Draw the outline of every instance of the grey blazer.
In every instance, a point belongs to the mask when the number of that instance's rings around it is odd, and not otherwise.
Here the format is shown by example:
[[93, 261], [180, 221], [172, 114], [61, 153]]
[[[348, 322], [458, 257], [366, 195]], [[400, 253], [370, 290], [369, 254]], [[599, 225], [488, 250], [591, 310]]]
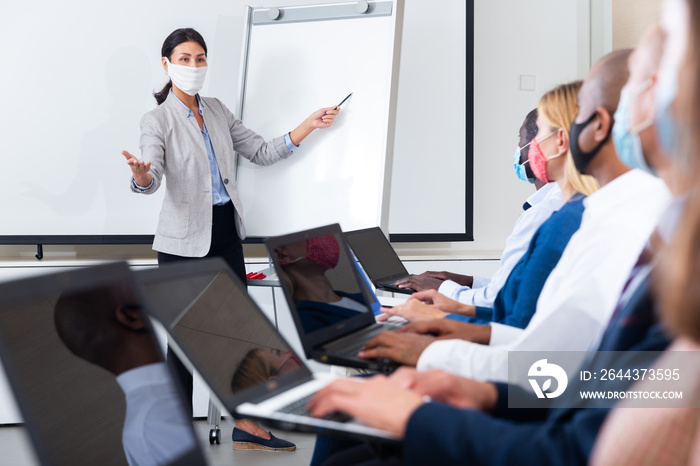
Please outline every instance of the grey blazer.
[[[133, 192], [150, 194], [159, 189], [164, 175], [167, 180], [166, 189], [153, 245], [154, 250], [170, 254], [191, 257], [204, 257], [210, 249], [212, 222], [212, 192], [211, 173], [203, 137], [195, 118], [188, 118], [189, 112], [172, 93], [163, 103], [142, 117], [140, 147], [142, 160], [151, 162], [150, 174], [153, 179], [153, 185], [143, 192], [131, 186]], [[235, 164], [234, 151], [257, 165], [270, 165], [291, 155], [283, 136], [266, 143], [263, 138], [247, 128], [216, 98], [201, 97], [203, 117], [208, 130], [223, 182], [236, 210], [236, 221], [240, 238], [245, 237], [242, 215], [242, 208], [235, 179]]]

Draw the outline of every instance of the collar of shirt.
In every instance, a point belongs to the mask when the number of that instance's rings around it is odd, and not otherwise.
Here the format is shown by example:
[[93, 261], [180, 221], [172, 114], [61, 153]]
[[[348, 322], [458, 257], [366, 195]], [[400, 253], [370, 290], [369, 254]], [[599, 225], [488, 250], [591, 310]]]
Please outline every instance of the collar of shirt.
[[664, 183], [659, 179], [638, 169], [633, 169], [613, 180], [585, 199], [584, 203], [586, 210], [585, 215], [592, 215], [595, 211], [596, 215], [608, 215], [609, 212], [613, 212], [625, 209], [625, 205], [630, 198], [630, 195], [634, 196], [640, 189], [645, 191], [649, 190], [655, 181], [658, 186], [658, 196], [664, 196], [667, 203], [670, 199], [670, 193]]
[[552, 182], [543, 186], [543, 187], [536, 191], [527, 198], [526, 203], [533, 206], [543, 201], [548, 198], [555, 196], [561, 197], [561, 192], [558, 183]]
[[142, 387], [147, 386], [158, 385], [170, 383], [170, 375], [167, 366], [165, 362], [159, 362], [138, 367], [127, 371], [116, 377], [116, 380], [126, 395]]
[[[191, 109], [180, 100], [174, 93], [171, 88], [170, 93], [170, 94], [188, 113], [188, 118], [194, 117], [194, 114]], [[199, 114], [203, 116], [203, 108], [201, 100], [198, 94], [196, 94], [196, 98], [198, 103], [199, 110]]]

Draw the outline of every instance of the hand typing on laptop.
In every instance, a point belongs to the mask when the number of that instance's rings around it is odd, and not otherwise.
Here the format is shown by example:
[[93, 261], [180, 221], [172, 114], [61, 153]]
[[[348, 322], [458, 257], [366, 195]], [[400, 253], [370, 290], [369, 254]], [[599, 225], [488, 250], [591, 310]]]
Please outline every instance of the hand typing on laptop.
[[399, 280], [395, 283], [398, 288], [410, 288], [418, 291], [437, 290], [444, 281], [449, 280], [453, 281], [462, 286], [467, 286], [471, 287], [473, 283], [473, 277], [444, 271], [438, 272], [432, 271], [428, 271], [421, 274], [408, 277]]
[[415, 366], [424, 350], [435, 340], [452, 339], [461, 339], [482, 344], [488, 344], [491, 332], [491, 327], [487, 325], [470, 324], [449, 319], [435, 319], [430, 321], [412, 323], [393, 331], [384, 331], [368, 342], [358, 356], [362, 358], [386, 358], [401, 364]]
[[330, 412], [339, 410], [346, 412], [370, 426], [380, 428], [393, 433], [402, 438], [411, 415], [423, 404], [430, 401], [439, 401], [456, 407], [475, 409], [488, 412], [495, 407], [498, 397], [498, 392], [493, 384], [460, 377], [440, 370], [421, 371], [405, 368], [401, 368], [389, 377], [379, 375], [366, 379], [342, 379], [334, 381], [314, 396], [308, 406], [310, 412], [317, 417], [321, 417]]
[[382, 321], [386, 320], [389, 316], [400, 316], [411, 322], [425, 321], [444, 318], [449, 314], [458, 314], [474, 317], [476, 310], [475, 306], [460, 303], [445, 296], [434, 290], [430, 290], [415, 293], [403, 304], [394, 306], [393, 308], [382, 308], [382, 312], [385, 312], [386, 317], [379, 316], [377, 320]]
[[377, 316], [377, 321], [382, 322], [387, 321], [393, 317], [401, 317], [410, 322], [425, 321], [444, 318], [448, 314], [431, 305], [415, 300], [409, 300], [404, 304], [392, 307], [393, 308], [381, 308], [383, 314]]
[[[367, 379], [348, 378], [334, 381], [316, 394], [308, 405], [308, 409], [314, 417], [323, 417], [330, 413], [339, 411], [344, 412], [355, 418], [369, 421], [372, 426], [403, 437], [409, 417], [419, 406], [425, 402], [423, 397], [414, 392], [403, 390], [388, 377], [381, 375], [377, 375]], [[381, 399], [381, 403], [376, 402]]]
[[409, 322], [408, 320], [398, 315], [392, 315], [384, 313], [376, 316], [378, 322], [382, 322], [386, 324], [390, 324], [403, 325]]
[[402, 289], [412, 289], [416, 291], [431, 290], [436, 290], [439, 288], [443, 281], [438, 279], [421, 275], [416, 275], [414, 276], [410, 276], [396, 281], [395, 286]]
[[437, 340], [447, 340], [460, 339], [481, 344], [488, 344], [490, 340], [491, 330], [491, 326], [462, 322], [450, 319], [436, 319], [431, 321], [411, 323], [395, 331], [399, 334], [414, 334], [434, 336]]
[[411, 333], [407, 333], [397, 334], [397, 331], [386, 331], [382, 332], [365, 344], [362, 350], [358, 354], [359, 358], [370, 359], [389, 359], [395, 362], [406, 365], [416, 366], [418, 359], [427, 346], [435, 340], [433, 337]]

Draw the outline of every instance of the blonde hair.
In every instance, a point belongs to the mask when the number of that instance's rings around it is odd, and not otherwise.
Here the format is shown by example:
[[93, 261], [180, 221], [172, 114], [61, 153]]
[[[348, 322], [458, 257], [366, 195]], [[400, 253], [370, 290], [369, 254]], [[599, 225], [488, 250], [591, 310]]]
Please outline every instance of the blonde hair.
[[[568, 139], [570, 128], [578, 113], [578, 105], [577, 94], [583, 82], [579, 80], [558, 86], [544, 94], [541, 98], [538, 105], [538, 112], [553, 129], [564, 129]], [[568, 184], [577, 192], [585, 195], [589, 195], [596, 191], [599, 187], [597, 180], [591, 176], [582, 174], [576, 169], [570, 149], [567, 148], [565, 174]]]
[[249, 351], [241, 361], [234, 372], [231, 382], [231, 388], [234, 393], [239, 391], [259, 384], [268, 380], [272, 374], [272, 369], [269, 361], [264, 355], [261, 349], [256, 348]]

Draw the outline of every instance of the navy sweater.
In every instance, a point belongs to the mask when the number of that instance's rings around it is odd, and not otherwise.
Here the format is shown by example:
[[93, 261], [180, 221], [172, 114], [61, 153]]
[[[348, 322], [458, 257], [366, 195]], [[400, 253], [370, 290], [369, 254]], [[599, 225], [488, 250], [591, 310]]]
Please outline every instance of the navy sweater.
[[476, 319], [452, 313], [446, 318], [476, 323], [485, 323], [490, 321], [525, 329], [535, 311], [538, 298], [546, 280], [558, 262], [572, 235], [579, 229], [584, 209], [583, 201], [585, 196], [577, 194], [558, 211], [554, 212], [548, 220], [543, 223], [533, 236], [527, 251], [513, 269], [495, 301], [493, 308], [476, 307]]

